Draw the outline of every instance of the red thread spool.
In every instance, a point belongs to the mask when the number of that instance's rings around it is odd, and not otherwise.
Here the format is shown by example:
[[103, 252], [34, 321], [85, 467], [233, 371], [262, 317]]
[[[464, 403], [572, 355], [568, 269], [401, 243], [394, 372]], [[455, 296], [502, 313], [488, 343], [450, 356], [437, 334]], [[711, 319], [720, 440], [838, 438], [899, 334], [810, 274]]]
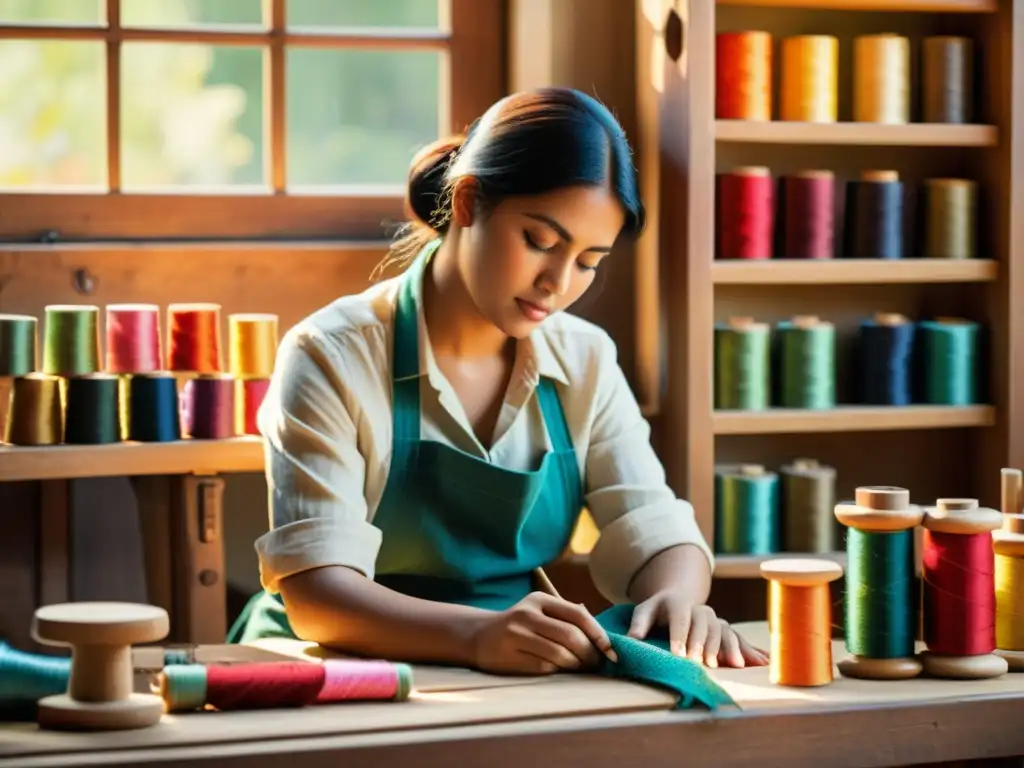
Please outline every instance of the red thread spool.
[[719, 33], [716, 38], [716, 118], [755, 121], [770, 121], [772, 113], [772, 39], [770, 33], [758, 31]]
[[105, 335], [106, 339], [106, 369], [108, 373], [123, 374], [146, 373], [162, 370], [163, 354], [160, 333], [159, 306], [151, 304], [111, 304], [106, 307]]
[[191, 303], [187, 304], [171, 304], [168, 308], [168, 368], [174, 372], [217, 373], [222, 372], [221, 305], [212, 303]]
[[721, 259], [771, 259], [774, 231], [774, 194], [773, 183], [769, 170], [764, 167], [748, 167], [737, 169], [720, 177], [719, 190], [719, 253]]
[[220, 710], [269, 708], [292, 706], [305, 706], [315, 703], [324, 684], [326, 674], [323, 665], [305, 662], [268, 662], [256, 664], [228, 665], [211, 665], [206, 668], [206, 703]]
[[808, 170], [784, 177], [783, 186], [783, 203], [785, 210], [784, 220], [783, 257], [790, 259], [828, 259], [833, 257], [834, 235], [834, 176], [832, 172], [823, 170]]
[[270, 379], [247, 379], [235, 381], [235, 433], [239, 435], [260, 435], [257, 419], [259, 409], [270, 387]]
[[1007, 661], [995, 655], [995, 594], [992, 532], [1002, 525], [1002, 515], [997, 511], [980, 507], [975, 499], [938, 499], [934, 508], [927, 509], [923, 521], [923, 608], [924, 640], [928, 648], [921, 658], [926, 673], [932, 676], [977, 679], [998, 676], [1008, 671]]
[[187, 381], [183, 387], [180, 404], [182, 421], [185, 433], [190, 437], [196, 439], [224, 439], [235, 436], [234, 424], [235, 410], [234, 402], [235, 380], [232, 376], [225, 374], [204, 374]]

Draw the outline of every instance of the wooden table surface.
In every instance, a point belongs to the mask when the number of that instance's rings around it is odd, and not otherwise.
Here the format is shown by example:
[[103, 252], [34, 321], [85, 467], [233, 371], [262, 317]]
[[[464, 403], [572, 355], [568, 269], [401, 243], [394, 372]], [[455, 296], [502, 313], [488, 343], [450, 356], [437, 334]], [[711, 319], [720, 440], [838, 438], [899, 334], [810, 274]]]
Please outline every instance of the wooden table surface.
[[[869, 682], [838, 677], [832, 685], [815, 689], [780, 688], [769, 683], [767, 668], [712, 671], [740, 706], [712, 713], [701, 710], [674, 711], [672, 696], [647, 686], [581, 675], [561, 675], [543, 678], [503, 678], [457, 669], [414, 667], [414, 693], [410, 702], [336, 705], [257, 712], [211, 712], [166, 716], [160, 725], [148, 730], [107, 733], [47, 733], [30, 724], [0, 725], [0, 766], [178, 766], [191, 768], [294, 765], [298, 768], [409, 766], [516, 768], [548, 766], [607, 768], [696, 765], [773, 767], [898, 766], [1024, 756], [1024, 675], [1009, 675], [990, 681], [941, 681]], [[304, 643], [265, 643], [264, 648], [315, 660]], [[766, 648], [767, 631], [763, 622], [737, 626], [754, 643]], [[834, 641], [836, 661], [845, 655], [841, 641]]]

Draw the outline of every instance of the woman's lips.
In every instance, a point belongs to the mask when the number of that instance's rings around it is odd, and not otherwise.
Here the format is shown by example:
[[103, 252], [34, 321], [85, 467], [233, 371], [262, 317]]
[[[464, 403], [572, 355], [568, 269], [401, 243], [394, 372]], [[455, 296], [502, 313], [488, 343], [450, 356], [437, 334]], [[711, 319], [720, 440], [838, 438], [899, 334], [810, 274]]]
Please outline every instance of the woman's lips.
[[544, 319], [550, 314], [550, 310], [528, 301], [522, 299], [516, 298], [516, 302], [523, 313], [530, 321], [540, 321]]

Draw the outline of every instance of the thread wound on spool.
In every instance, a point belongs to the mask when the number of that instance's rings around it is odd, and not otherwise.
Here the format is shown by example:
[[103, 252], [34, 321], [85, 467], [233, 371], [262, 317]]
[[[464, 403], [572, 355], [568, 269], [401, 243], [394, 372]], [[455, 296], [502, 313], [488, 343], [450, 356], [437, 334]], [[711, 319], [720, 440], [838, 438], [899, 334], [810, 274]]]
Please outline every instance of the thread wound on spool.
[[67, 383], [67, 389], [64, 434], [64, 442], [68, 444], [106, 444], [118, 442], [121, 438], [120, 407], [120, 382], [116, 376], [104, 372], [70, 379]]
[[719, 467], [715, 473], [715, 549], [722, 554], [770, 554], [779, 550], [780, 536], [779, 513], [779, 479], [776, 473], [766, 471], [761, 467], [754, 471], [741, 467]]
[[718, 253], [720, 259], [771, 259], [774, 234], [774, 189], [772, 179], [766, 168], [739, 168], [719, 176], [717, 188], [718, 200], [716, 207], [718, 223]]
[[784, 231], [783, 240], [783, 258], [800, 259], [828, 259], [833, 257], [834, 243], [834, 229], [835, 181], [832, 173], [823, 171], [805, 171], [785, 176], [783, 182]]
[[927, 321], [919, 323], [917, 328], [916, 353], [921, 362], [922, 380], [920, 388], [922, 401], [927, 404], [962, 406], [978, 403], [979, 342], [980, 324], [965, 320], [951, 321]]
[[783, 526], [783, 549], [792, 552], [827, 553], [837, 550], [838, 532], [834, 516], [836, 471], [833, 467], [821, 465], [815, 460], [799, 459], [780, 469], [781, 515]]
[[35, 371], [37, 367], [37, 352], [38, 320], [32, 316], [12, 314], [0, 314], [0, 376], [9, 377], [22, 376]]
[[212, 303], [181, 303], [168, 305], [168, 366], [171, 371], [198, 373], [219, 373], [222, 369], [220, 304]]
[[715, 407], [720, 409], [741, 410], [759, 410], [768, 408], [770, 404], [770, 330], [766, 324], [752, 323], [748, 325], [716, 325], [714, 338], [715, 374]]
[[44, 373], [66, 377], [89, 374], [100, 371], [98, 307], [91, 305], [47, 305], [45, 309], [43, 367]]
[[993, 533], [995, 617], [996, 647], [1003, 652], [1013, 671], [1024, 671], [1024, 516], [1016, 515], [1021, 525], [1007, 527], [1004, 522], [1003, 529]]
[[131, 376], [129, 388], [128, 425], [127, 433], [130, 440], [142, 442], [165, 442], [179, 440], [182, 435], [178, 392], [176, 378], [169, 372], [154, 372]]
[[905, 406], [913, 401], [913, 364], [916, 326], [897, 315], [864, 320], [859, 327], [857, 337], [858, 388], [860, 403], [868, 405]]
[[236, 435], [260, 435], [257, 419], [259, 410], [269, 390], [271, 383], [269, 379], [235, 379], [234, 406], [235, 413], [234, 430]]
[[935, 178], [925, 181], [923, 190], [924, 204], [924, 236], [923, 257], [930, 258], [968, 259], [977, 257], [977, 212], [978, 198], [977, 184], [971, 180]]
[[716, 118], [755, 121], [770, 121], [772, 116], [772, 38], [768, 33], [759, 31], [721, 32], [716, 37]]
[[894, 172], [882, 171], [870, 171], [863, 174], [861, 180], [849, 180], [846, 185], [846, 200], [843, 250], [845, 258], [864, 259], [900, 259], [904, 257], [903, 217], [904, 213], [904, 187]]
[[974, 104], [973, 84], [974, 80], [973, 43], [969, 38], [950, 36], [934, 36], [923, 39], [922, 105], [923, 121], [927, 123], [969, 123], [973, 122]]
[[160, 334], [160, 323], [159, 306], [152, 304], [112, 304], [106, 306], [106, 370], [111, 373], [127, 374], [158, 371], [163, 368], [163, 353]]
[[235, 386], [235, 378], [229, 375], [208, 375], [200, 376], [187, 382], [182, 393], [181, 407], [185, 433], [196, 439], [224, 439], [234, 435], [235, 406], [234, 402]]
[[777, 367], [779, 384], [778, 401], [782, 407], [820, 410], [834, 407], [836, 403], [835, 384], [835, 329], [832, 324], [819, 321], [815, 318], [799, 317], [789, 321], [780, 322], [775, 329], [778, 339]]
[[859, 35], [854, 42], [854, 121], [888, 124], [904, 124], [910, 121], [910, 43], [906, 37], [891, 34]]
[[237, 378], [270, 378], [273, 372], [278, 342], [278, 316], [274, 314], [241, 313], [229, 315], [229, 372]]
[[782, 45], [781, 119], [785, 121], [820, 123], [836, 122], [838, 115], [838, 41], [836, 37], [820, 35], [806, 35], [784, 38]]
[[56, 445], [61, 442], [63, 431], [63, 415], [60, 388], [61, 378], [49, 374], [34, 372], [13, 379], [3, 439], [9, 444], [23, 446], [41, 446]]

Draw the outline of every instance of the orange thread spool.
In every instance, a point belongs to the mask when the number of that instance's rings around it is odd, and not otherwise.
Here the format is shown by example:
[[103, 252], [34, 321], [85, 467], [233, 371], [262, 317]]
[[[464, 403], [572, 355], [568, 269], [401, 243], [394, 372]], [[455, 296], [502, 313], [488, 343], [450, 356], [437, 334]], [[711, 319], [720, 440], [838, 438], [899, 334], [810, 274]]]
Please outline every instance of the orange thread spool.
[[840, 578], [844, 571], [836, 562], [819, 559], [782, 559], [766, 560], [761, 566], [761, 574], [769, 583], [770, 681], [776, 685], [800, 687], [816, 687], [830, 684], [834, 678], [831, 630], [832, 624], [830, 583]]
[[176, 372], [199, 373], [218, 373], [222, 372], [221, 333], [221, 305], [213, 303], [182, 303], [168, 305], [168, 369]]
[[716, 36], [716, 118], [756, 121], [770, 121], [772, 113], [772, 77], [773, 73], [772, 38], [769, 33], [760, 31], [723, 32]]

